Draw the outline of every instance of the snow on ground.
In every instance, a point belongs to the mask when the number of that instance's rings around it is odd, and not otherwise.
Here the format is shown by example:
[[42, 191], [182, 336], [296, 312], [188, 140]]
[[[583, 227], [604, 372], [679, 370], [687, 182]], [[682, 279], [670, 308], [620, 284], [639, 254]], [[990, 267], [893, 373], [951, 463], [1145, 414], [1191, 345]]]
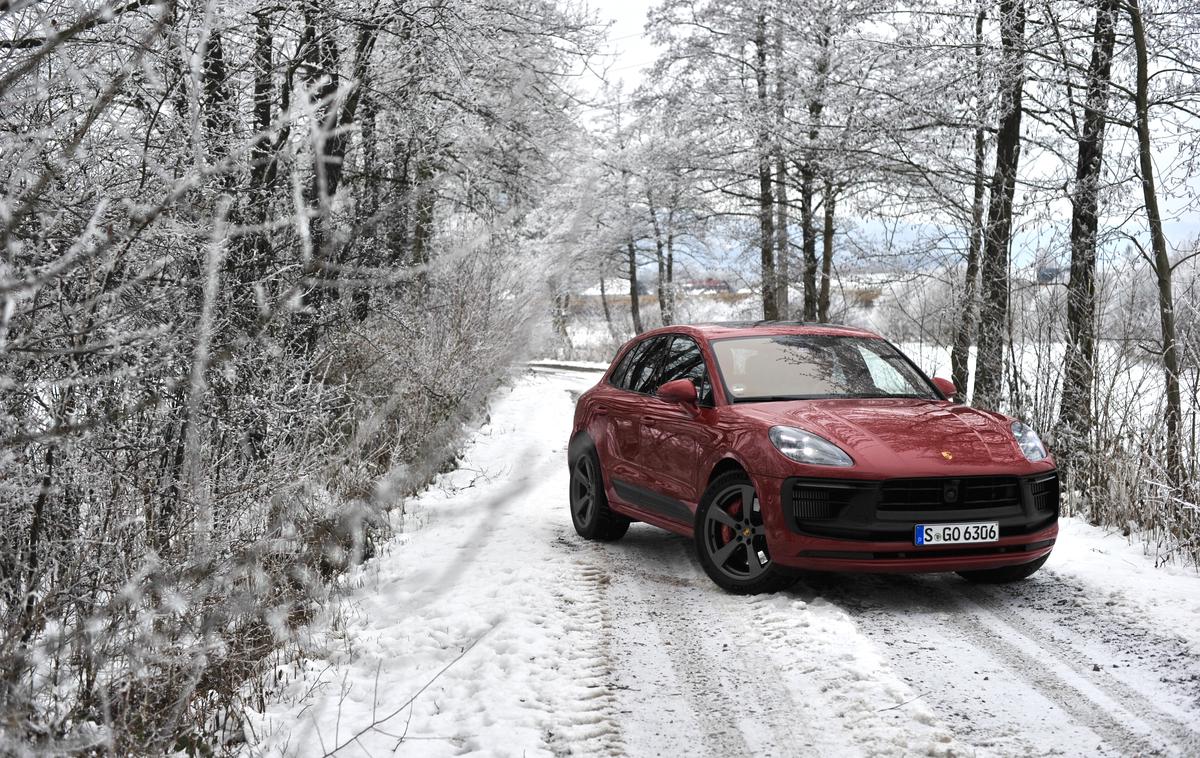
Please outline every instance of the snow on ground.
[[459, 467], [406, 507], [402, 533], [358, 573], [346, 600], [312, 626], [321, 652], [291, 671], [282, 698], [253, 719], [252, 754], [341, 755], [1047, 755], [1200, 754], [1200, 664], [1194, 651], [1200, 578], [1155, 569], [1136, 548], [1078, 522], [1066, 522], [1063, 540], [1047, 568], [1023, 585], [978, 588], [952, 576], [909, 577], [810, 575], [791, 591], [761, 598], [732, 597], [712, 585], [695, 562], [689, 541], [638, 523], [615, 544], [585, 543], [574, 534], [567, 511], [565, 449], [575, 395], [595, 381], [596, 375], [544, 366], [498, 394], [488, 423], [476, 434]]
[[1091, 526], [1077, 519], [1067, 519], [1062, 522], [1059, 543], [1048, 564], [1061, 577], [1103, 588], [1104, 603], [1138, 610], [1140, 616], [1161, 623], [1163, 628], [1186, 641], [1192, 654], [1200, 657], [1200, 587], [1195, 569], [1174, 564], [1156, 565], [1156, 561], [1145, 553], [1148, 548], [1137, 545], [1135, 540]]

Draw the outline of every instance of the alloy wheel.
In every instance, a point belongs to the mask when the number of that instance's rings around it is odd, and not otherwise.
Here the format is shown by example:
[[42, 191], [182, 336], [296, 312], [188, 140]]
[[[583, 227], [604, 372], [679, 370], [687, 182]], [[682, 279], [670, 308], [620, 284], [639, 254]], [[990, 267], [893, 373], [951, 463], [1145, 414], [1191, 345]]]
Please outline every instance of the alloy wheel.
[[586, 524], [590, 523], [597, 505], [597, 479], [595, 475], [595, 467], [590, 455], [581, 455], [572, 470], [571, 483], [571, 506], [572, 514], [578, 524]]
[[753, 486], [740, 484], [726, 488], [715, 497], [711, 506], [707, 509], [703, 526], [703, 543], [713, 563], [721, 572], [734, 579], [751, 580], [760, 576], [769, 568], [770, 563], [760, 505]]

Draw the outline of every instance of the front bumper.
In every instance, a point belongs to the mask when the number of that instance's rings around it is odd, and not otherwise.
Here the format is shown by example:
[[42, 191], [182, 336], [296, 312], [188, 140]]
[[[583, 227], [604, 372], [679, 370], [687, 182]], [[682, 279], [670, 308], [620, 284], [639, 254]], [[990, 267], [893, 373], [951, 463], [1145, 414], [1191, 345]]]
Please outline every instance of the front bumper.
[[[954, 477], [874, 481], [754, 476], [762, 508], [771, 558], [779, 565], [800, 569], [837, 571], [922, 573], [986, 569], [1028, 563], [1050, 553], [1057, 537], [1059, 509], [1057, 475], [1052, 471], [1030, 476]], [[914, 546], [913, 529], [916, 524], [954, 523], [992, 521], [1000, 524], [1000, 539], [996, 542], [960, 545]]]

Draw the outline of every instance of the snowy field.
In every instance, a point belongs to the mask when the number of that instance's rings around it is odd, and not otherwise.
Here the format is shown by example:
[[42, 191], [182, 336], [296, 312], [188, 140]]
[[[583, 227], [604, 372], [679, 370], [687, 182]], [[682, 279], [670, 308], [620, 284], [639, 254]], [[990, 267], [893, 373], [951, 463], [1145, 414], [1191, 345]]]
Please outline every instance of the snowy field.
[[252, 718], [250, 755], [586, 755], [682, 756], [901, 755], [1200, 755], [1200, 577], [1183, 569], [1156, 569], [1139, 547], [1070, 519], [1048, 566], [1022, 585], [979, 588], [950, 575], [909, 577], [810, 575], [789, 592], [758, 598], [735, 597], [718, 590], [701, 571], [686, 540], [638, 523], [618, 544], [600, 545], [579, 540], [569, 523], [565, 450], [575, 396], [596, 380], [596, 374], [543, 365], [497, 394], [488, 423], [475, 434], [458, 469], [442, 476], [397, 519], [398, 536], [349, 579], [352, 589], [313, 625], [314, 657], [282, 672], [279, 700]]

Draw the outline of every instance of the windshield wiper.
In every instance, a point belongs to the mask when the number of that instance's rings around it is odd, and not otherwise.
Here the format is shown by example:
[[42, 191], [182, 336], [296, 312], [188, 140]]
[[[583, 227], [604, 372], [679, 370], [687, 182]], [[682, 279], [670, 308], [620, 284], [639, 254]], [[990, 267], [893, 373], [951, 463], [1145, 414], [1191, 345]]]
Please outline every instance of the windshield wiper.
[[734, 397], [734, 403], [755, 402], [777, 402], [801, 400], [820, 399], [827, 396], [797, 395], [765, 395], [767, 396]]
[[903, 394], [899, 393], [895, 394], [881, 393], [851, 393], [840, 397], [845, 397], [859, 399], [935, 399], [930, 396], [911, 393]]
[[915, 399], [934, 400], [931, 396], [916, 394], [900, 394], [864, 393], [839, 393], [815, 395], [769, 395], [745, 397], [734, 397], [733, 402], [737, 403], [760, 402], [779, 402], [803, 400], [850, 399]]

